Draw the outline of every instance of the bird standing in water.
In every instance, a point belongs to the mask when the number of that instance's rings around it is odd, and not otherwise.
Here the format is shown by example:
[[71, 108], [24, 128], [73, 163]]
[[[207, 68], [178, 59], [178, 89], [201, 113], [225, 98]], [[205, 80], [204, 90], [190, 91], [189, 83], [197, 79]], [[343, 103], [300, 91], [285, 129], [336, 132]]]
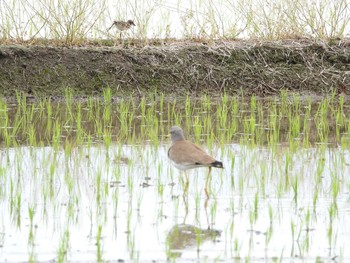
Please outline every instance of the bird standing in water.
[[168, 151], [168, 156], [172, 163], [177, 169], [185, 171], [191, 169], [201, 167], [208, 167], [209, 169], [208, 177], [207, 177], [205, 190], [208, 195], [208, 182], [210, 175], [212, 167], [219, 168], [223, 168], [223, 163], [220, 161], [218, 161], [209, 155], [198, 146], [189, 141], [186, 140], [184, 134], [183, 130], [177, 126], [173, 126], [170, 130], [172, 145]]
[[124, 22], [126, 21], [114, 21], [110, 28], [106, 31], [108, 31], [114, 26], [118, 27], [117, 28], [120, 32], [120, 38], [123, 30], [124, 31], [130, 29], [132, 26], [136, 26], [134, 22], [132, 21], [134, 20], [127, 20], [129, 21]]

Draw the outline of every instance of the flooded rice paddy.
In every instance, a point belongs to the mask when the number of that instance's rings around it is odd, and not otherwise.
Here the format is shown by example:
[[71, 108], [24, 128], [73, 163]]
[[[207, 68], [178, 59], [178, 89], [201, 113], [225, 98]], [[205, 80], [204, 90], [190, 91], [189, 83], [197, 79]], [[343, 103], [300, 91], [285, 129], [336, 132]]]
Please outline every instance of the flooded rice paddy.
[[[349, 197], [350, 183], [350, 107], [343, 97], [331, 96], [318, 101], [284, 93], [277, 99], [265, 100], [223, 97], [215, 99], [205, 96], [199, 98], [167, 99], [163, 96], [151, 96], [140, 99], [129, 98], [114, 100], [107, 89], [102, 99], [90, 98], [84, 101], [75, 101], [68, 90], [64, 102], [52, 102], [46, 99], [30, 104], [19, 94], [16, 103], [0, 101], [0, 210], [0, 261], [81, 262], [109, 261], [114, 262], [162, 262], [167, 261], [190, 262], [203, 261], [216, 262], [238, 260], [255, 262], [264, 261], [341, 261], [350, 259], [350, 252], [347, 248], [350, 241], [350, 201]], [[186, 171], [190, 182], [187, 187], [185, 174], [173, 168], [167, 157], [167, 150], [171, 144], [168, 134], [172, 125], [182, 126], [188, 139], [199, 144], [209, 153], [224, 164], [224, 169], [212, 169], [208, 196], [204, 191], [208, 168], [202, 168]]]

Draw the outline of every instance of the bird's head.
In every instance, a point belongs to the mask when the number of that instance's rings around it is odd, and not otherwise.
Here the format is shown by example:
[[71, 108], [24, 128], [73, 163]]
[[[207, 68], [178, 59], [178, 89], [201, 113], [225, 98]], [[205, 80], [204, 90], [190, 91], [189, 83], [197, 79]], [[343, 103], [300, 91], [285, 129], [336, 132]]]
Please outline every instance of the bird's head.
[[136, 26], [133, 20], [129, 20], [127, 21], [129, 25]]

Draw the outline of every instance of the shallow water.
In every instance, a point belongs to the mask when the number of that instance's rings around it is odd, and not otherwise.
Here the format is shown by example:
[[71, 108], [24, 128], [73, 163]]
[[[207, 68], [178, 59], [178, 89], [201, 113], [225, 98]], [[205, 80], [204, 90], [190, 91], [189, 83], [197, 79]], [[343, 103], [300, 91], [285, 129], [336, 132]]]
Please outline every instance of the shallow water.
[[[155, 129], [150, 119], [142, 120], [142, 114], [127, 113], [133, 115], [133, 138], [131, 142], [121, 136], [123, 128], [121, 117], [117, 122], [107, 123], [102, 128], [113, 127], [113, 133], [99, 136], [98, 118], [82, 115], [83, 129], [68, 111], [64, 113], [59, 106], [51, 119], [62, 122], [59, 144], [51, 143], [44, 136], [55, 140], [55, 136], [46, 134], [49, 118], [38, 109], [39, 116], [32, 118], [37, 128], [34, 136], [27, 138], [31, 131], [25, 124], [17, 107], [0, 112], [9, 114], [0, 118], [3, 146], [0, 150], [0, 261], [14, 262], [23, 261], [72, 261], [76, 262], [97, 261], [159, 261], [176, 260], [180, 262], [192, 262], [199, 260], [231, 262], [234, 258], [256, 261], [286, 260], [290, 261], [341, 260], [350, 259], [350, 251], [345, 248], [349, 244], [350, 228], [347, 222], [350, 216], [349, 193], [350, 153], [347, 146], [350, 139], [345, 128], [350, 122], [346, 118], [338, 123], [343, 123], [341, 132], [330, 125], [328, 134], [331, 139], [322, 141], [319, 128], [316, 123], [309, 143], [305, 143], [306, 134], [301, 133], [288, 141], [288, 127], [283, 125], [276, 144], [271, 144], [267, 136], [263, 139], [254, 139], [254, 135], [246, 133], [245, 119], [251, 118], [250, 111], [240, 115], [236, 135], [220, 136], [227, 130], [217, 128], [208, 133], [202, 132], [198, 135], [195, 124], [188, 126], [185, 109], [179, 110], [180, 120], [189, 128], [188, 137], [202, 144], [203, 148], [217, 159], [223, 161], [225, 169], [212, 169], [209, 196], [204, 190], [208, 169], [202, 168], [188, 171], [189, 184], [186, 188], [186, 175], [172, 167], [167, 157], [167, 151], [171, 143], [166, 136], [171, 120], [158, 118], [157, 134], [145, 131]], [[5, 119], [9, 118], [7, 130], [15, 130], [17, 118], [24, 128], [16, 133], [18, 142], [11, 141], [8, 147], [4, 129]], [[257, 117], [254, 126], [269, 134], [270, 115], [265, 114], [263, 118]], [[216, 123], [217, 106], [213, 106], [215, 110], [209, 111]], [[210, 116], [199, 107], [195, 115]], [[91, 139], [78, 141], [81, 128], [83, 136]], [[279, 123], [289, 123], [288, 118], [283, 116]], [[231, 119], [226, 124], [234, 121], [233, 113]], [[254, 130], [256, 138], [260, 131]]]

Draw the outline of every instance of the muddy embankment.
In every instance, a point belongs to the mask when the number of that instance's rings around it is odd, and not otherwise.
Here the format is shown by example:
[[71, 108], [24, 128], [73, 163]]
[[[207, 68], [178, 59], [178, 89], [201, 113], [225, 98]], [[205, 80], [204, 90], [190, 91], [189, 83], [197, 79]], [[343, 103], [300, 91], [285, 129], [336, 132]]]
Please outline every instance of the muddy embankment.
[[136, 95], [155, 91], [178, 95], [189, 93], [199, 95], [204, 93], [215, 94], [225, 91], [231, 95], [243, 92], [247, 95], [255, 94], [260, 96], [277, 94], [282, 89], [300, 92], [310, 92], [318, 94], [325, 94], [333, 90], [350, 96], [350, 40], [333, 41], [332, 44], [308, 40], [289, 40], [277, 42], [236, 41], [204, 43], [192, 42], [176, 42], [138, 47], [129, 45], [110, 47], [93, 46], [75, 47], [4, 45], [0, 47], [0, 92], [4, 97], [13, 96], [17, 90], [29, 95], [46, 96], [61, 96], [67, 87], [72, 88], [75, 95], [100, 95], [104, 87], [110, 87], [115, 95], [131, 94]]

